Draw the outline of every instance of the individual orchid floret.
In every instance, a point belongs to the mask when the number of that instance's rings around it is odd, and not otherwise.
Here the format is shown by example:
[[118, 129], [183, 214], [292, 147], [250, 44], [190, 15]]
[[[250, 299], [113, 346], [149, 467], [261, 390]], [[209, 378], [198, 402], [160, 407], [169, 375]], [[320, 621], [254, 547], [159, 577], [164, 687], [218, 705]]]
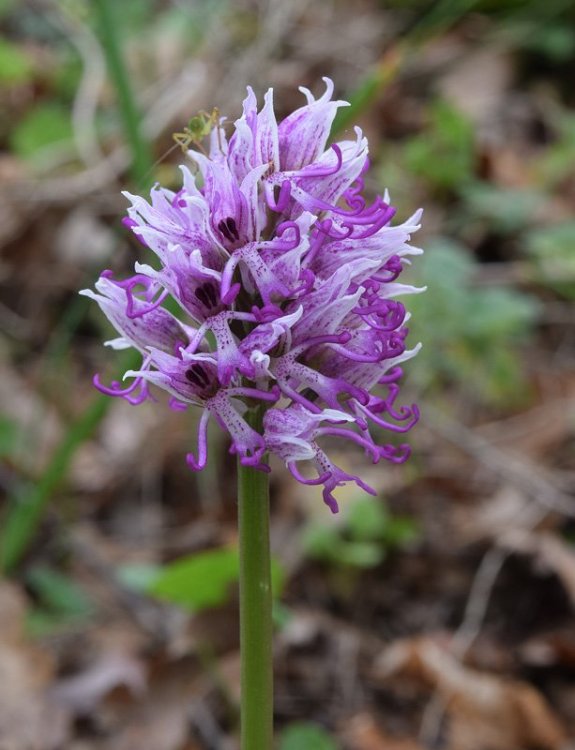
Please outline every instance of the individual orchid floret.
[[[177, 344], [183, 344], [189, 340], [189, 336], [193, 329], [183, 324], [164, 308], [160, 306], [165, 296], [163, 288], [155, 283], [153, 279], [139, 274], [124, 282], [114, 281], [108, 272], [104, 272], [96, 283], [96, 292], [84, 289], [81, 294], [95, 300], [120, 335], [120, 338], [107, 342], [114, 348], [123, 348], [134, 347], [144, 354], [151, 345], [166, 351], [173, 351]], [[137, 293], [139, 289], [143, 290], [144, 299]]]
[[[333, 99], [333, 82], [325, 78], [326, 89], [319, 99], [303, 88], [307, 103], [277, 123], [271, 88], [259, 110], [255, 92], [249, 87], [240, 117], [229, 130], [225, 118], [215, 117], [207, 148], [188, 152], [194, 168], [182, 167], [182, 187], [176, 192], [155, 185], [149, 199], [125, 193], [131, 205], [124, 223], [155, 255], [153, 263], [136, 263], [134, 276], [118, 281], [107, 270], [85, 295], [95, 300], [120, 336], [108, 343], [116, 349], [134, 347], [142, 356], [141, 366], [125, 373], [125, 382], [103, 385], [97, 376], [94, 384], [108, 395], [123, 397], [134, 405], [151, 397], [157, 387], [170, 394], [170, 406], [177, 411], [193, 406], [201, 409], [196, 450], [186, 457], [191, 470], [201, 470], [207, 463], [207, 427], [211, 418], [230, 436], [230, 449], [244, 465], [268, 472], [267, 454], [279, 456], [299, 483], [322, 486], [324, 502], [336, 512], [335, 489], [351, 481], [370, 494], [376, 492], [359, 477], [347, 472], [328, 457], [333, 442], [363, 451], [371, 462], [401, 463], [409, 457], [409, 446], [398, 441], [419, 420], [417, 405], [400, 405], [401, 366], [418, 352], [420, 345], [407, 347], [409, 310], [402, 297], [423, 291], [398, 280], [409, 260], [423, 252], [411, 244], [411, 235], [420, 228], [421, 211], [399, 224], [392, 224], [396, 212], [387, 193], [368, 200], [364, 194], [364, 178], [369, 166], [367, 139], [357, 127], [346, 139], [327, 145], [337, 109], [348, 103]], [[260, 420], [251, 420], [251, 410], [260, 410]]]
[[209, 354], [191, 354], [181, 349], [176, 357], [156, 349], [150, 348], [150, 363], [154, 369], [147, 367], [139, 371], [128, 371], [125, 377], [141, 378], [166, 390], [181, 403], [189, 403], [204, 408], [205, 412], [199, 426], [198, 447], [198, 460], [189, 454], [187, 463], [195, 470], [203, 469], [207, 460], [206, 433], [209, 415], [213, 415], [218, 423], [228, 431], [232, 438], [232, 451], [240, 455], [243, 464], [256, 466], [264, 471], [269, 469], [261, 460], [266, 448], [263, 437], [247, 424], [235, 403], [236, 399], [248, 398], [252, 400], [258, 399], [264, 402], [276, 402], [279, 394], [275, 391], [267, 392], [258, 389], [239, 386], [227, 388], [220, 387], [218, 376], [218, 362]]
[[[333, 512], [337, 512], [338, 506], [332, 492], [339, 484], [352, 480], [365, 491], [375, 495], [375, 491], [356, 476], [348, 474], [331, 462], [326, 454], [317, 443], [318, 438], [329, 435], [352, 440], [368, 450], [374, 462], [379, 460], [378, 449], [366, 442], [356, 433], [338, 425], [353, 422], [353, 418], [345, 412], [332, 409], [324, 409], [321, 413], [313, 414], [299, 403], [295, 403], [284, 409], [272, 408], [265, 414], [264, 423], [266, 442], [269, 449], [284, 460], [291, 474], [301, 483], [309, 485], [324, 485], [323, 494], [324, 500]], [[301, 474], [297, 464], [301, 461], [311, 461], [316, 465], [317, 477], [306, 478]], [[326, 421], [328, 425], [322, 425]]]
[[332, 101], [334, 86], [333, 82], [328, 78], [323, 78], [327, 89], [317, 101], [311, 92], [305, 87], [300, 87], [300, 91], [304, 94], [307, 100], [307, 104], [286, 117], [278, 126], [280, 168], [285, 171], [296, 170], [314, 163], [324, 151], [337, 110], [340, 106], [349, 106], [348, 102], [342, 101]]

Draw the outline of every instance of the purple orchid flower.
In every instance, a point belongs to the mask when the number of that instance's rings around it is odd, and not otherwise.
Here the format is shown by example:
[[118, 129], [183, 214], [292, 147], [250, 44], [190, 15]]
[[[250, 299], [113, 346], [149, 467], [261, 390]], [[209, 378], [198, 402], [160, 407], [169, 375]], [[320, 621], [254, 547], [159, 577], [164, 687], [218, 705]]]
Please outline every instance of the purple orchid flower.
[[[334, 465], [326, 452], [330, 440], [345, 440], [364, 450], [372, 462], [402, 463], [409, 456], [409, 446], [378, 442], [383, 432], [403, 435], [419, 420], [417, 406], [397, 406], [401, 366], [421, 348], [406, 346], [408, 311], [395, 297], [423, 291], [397, 281], [405, 264], [423, 251], [410, 244], [411, 235], [420, 227], [421, 210], [403, 223], [391, 226], [395, 211], [386, 192], [369, 203], [363, 195], [365, 173], [369, 167], [367, 140], [357, 127], [354, 138], [326, 146], [337, 109], [347, 102], [333, 100], [333, 82], [326, 78], [326, 91], [318, 100], [305, 88], [307, 103], [277, 124], [271, 88], [260, 111], [251, 87], [229, 140], [222, 119], [211, 132], [209, 154], [189, 151], [203, 179], [199, 189], [190, 170], [182, 166], [183, 186], [177, 193], [155, 186], [149, 200], [126, 193], [131, 205], [124, 223], [157, 256], [159, 267], [137, 263], [135, 276], [119, 282], [104, 271], [93, 290], [82, 291], [97, 302], [120, 336], [108, 343], [115, 348], [135, 347], [143, 356], [140, 369], [127, 371], [128, 384], [94, 382], [101, 391], [136, 404], [152, 397], [149, 386], [157, 386], [171, 394], [170, 405], [177, 410], [193, 405], [202, 409], [196, 454], [187, 454], [190, 469], [200, 470], [207, 464], [207, 425], [211, 416], [231, 437], [231, 449], [245, 465], [269, 472], [266, 456], [270, 452], [283, 460], [294, 478], [305, 484], [322, 486], [325, 503], [336, 512], [335, 488], [351, 481], [367, 492], [376, 494], [363, 480]], [[247, 423], [246, 411], [259, 405], [265, 412], [261, 434]], [[182, 311], [176, 317], [163, 305], [169, 295]], [[299, 467], [307, 462], [316, 471], [309, 476]]]

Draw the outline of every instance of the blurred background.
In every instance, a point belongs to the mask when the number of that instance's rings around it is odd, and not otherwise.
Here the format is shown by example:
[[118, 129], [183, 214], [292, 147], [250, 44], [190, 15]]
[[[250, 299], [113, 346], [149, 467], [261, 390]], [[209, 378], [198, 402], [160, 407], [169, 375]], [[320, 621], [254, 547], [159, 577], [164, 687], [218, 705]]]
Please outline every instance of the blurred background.
[[428, 286], [427, 294], [406, 300], [413, 315], [410, 340], [425, 347], [407, 367], [403, 401], [419, 403], [423, 417], [410, 436], [414, 456], [402, 467], [368, 465], [361, 453], [336, 454], [340, 465], [354, 470], [379, 491], [374, 500], [350, 486], [340, 491], [341, 514], [332, 517], [315, 490], [295, 483], [278, 463], [272, 481], [276, 640], [276, 713], [279, 750], [559, 750], [575, 743], [575, 403], [575, 171], [575, 5], [572, 0], [324, 0], [121, 0], [0, 0], [0, 565], [0, 747], [4, 750], [235, 750], [239, 692], [235, 470], [224, 436], [213, 431], [210, 465], [201, 475], [190, 474], [183, 460], [193, 441], [195, 415], [170, 412], [164, 401], [136, 407], [97, 395], [90, 382], [95, 371], [107, 382], [121, 371], [120, 357], [100, 344], [111, 332], [96, 306], [77, 294], [107, 268], [126, 275], [145, 251], [120, 224], [127, 204], [120, 190], [145, 194], [156, 180], [177, 190], [182, 152], [173, 139], [201, 109], [238, 118], [246, 85], [275, 88], [278, 119], [303, 103], [298, 85], [323, 93], [322, 75], [334, 78], [337, 96], [353, 103], [339, 114], [332, 136], [342, 137], [359, 123], [371, 141], [370, 196], [389, 188], [400, 221], [423, 205], [425, 224], [414, 240], [427, 251], [409, 271], [409, 279]]

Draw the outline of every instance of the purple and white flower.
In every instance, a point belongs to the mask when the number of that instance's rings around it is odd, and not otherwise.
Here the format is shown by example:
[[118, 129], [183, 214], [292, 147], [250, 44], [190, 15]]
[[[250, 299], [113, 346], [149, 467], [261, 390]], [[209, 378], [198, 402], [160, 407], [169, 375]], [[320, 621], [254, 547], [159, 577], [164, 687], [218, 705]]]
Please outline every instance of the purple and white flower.
[[[422, 291], [396, 281], [409, 257], [423, 252], [409, 243], [419, 226], [421, 210], [402, 224], [390, 226], [395, 213], [386, 192], [368, 204], [363, 195], [363, 176], [369, 167], [368, 142], [357, 127], [354, 138], [326, 146], [336, 111], [347, 102], [332, 100], [333, 83], [325, 78], [326, 91], [318, 100], [305, 88], [307, 103], [277, 124], [271, 88], [260, 111], [251, 88], [228, 141], [222, 120], [211, 133], [209, 154], [188, 151], [203, 180], [199, 189], [191, 171], [183, 165], [183, 186], [177, 193], [155, 186], [150, 201], [126, 193], [131, 203], [125, 223], [157, 257], [158, 266], [137, 263], [135, 276], [119, 282], [106, 270], [92, 290], [82, 291], [99, 305], [120, 336], [108, 343], [115, 348], [135, 347], [142, 355], [142, 366], [125, 374], [132, 381], [125, 387], [116, 382], [105, 387], [96, 375], [95, 385], [105, 393], [139, 403], [150, 397], [150, 383], [167, 391], [176, 410], [192, 404], [204, 410], [199, 424], [197, 456], [188, 453], [188, 465], [196, 471], [207, 465], [207, 422], [212, 416], [231, 437], [231, 452], [239, 455], [241, 463], [267, 472], [266, 454], [277, 454], [300, 483], [322, 485], [324, 501], [337, 512], [334, 488], [351, 480], [370, 493], [373, 488], [335, 465], [327, 455], [326, 440], [346, 440], [362, 448], [372, 461], [404, 462], [410, 446], [378, 442], [382, 432], [406, 433], [418, 419], [417, 406], [396, 406], [402, 363], [415, 355], [420, 347], [406, 348], [408, 313], [396, 297]], [[258, 405], [264, 412], [261, 433], [248, 424], [245, 413]], [[173, 316], [163, 304], [168, 295], [178, 303], [181, 313]], [[301, 463], [316, 469], [310, 476], [302, 473]]]

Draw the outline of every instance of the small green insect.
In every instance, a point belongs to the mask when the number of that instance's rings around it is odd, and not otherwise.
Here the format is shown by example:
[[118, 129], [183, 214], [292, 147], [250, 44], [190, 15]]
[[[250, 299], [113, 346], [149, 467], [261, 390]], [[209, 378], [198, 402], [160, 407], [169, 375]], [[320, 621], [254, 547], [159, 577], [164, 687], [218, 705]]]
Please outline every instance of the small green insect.
[[[172, 137], [176, 143], [182, 150], [185, 153], [192, 143], [203, 152], [202, 140], [209, 136], [214, 127], [218, 126], [220, 117], [219, 110], [215, 107], [210, 114], [202, 110], [195, 116], [190, 119], [188, 125], [180, 132], [173, 133]], [[218, 144], [221, 150], [220, 134], [219, 127], [217, 131], [218, 140]]]

